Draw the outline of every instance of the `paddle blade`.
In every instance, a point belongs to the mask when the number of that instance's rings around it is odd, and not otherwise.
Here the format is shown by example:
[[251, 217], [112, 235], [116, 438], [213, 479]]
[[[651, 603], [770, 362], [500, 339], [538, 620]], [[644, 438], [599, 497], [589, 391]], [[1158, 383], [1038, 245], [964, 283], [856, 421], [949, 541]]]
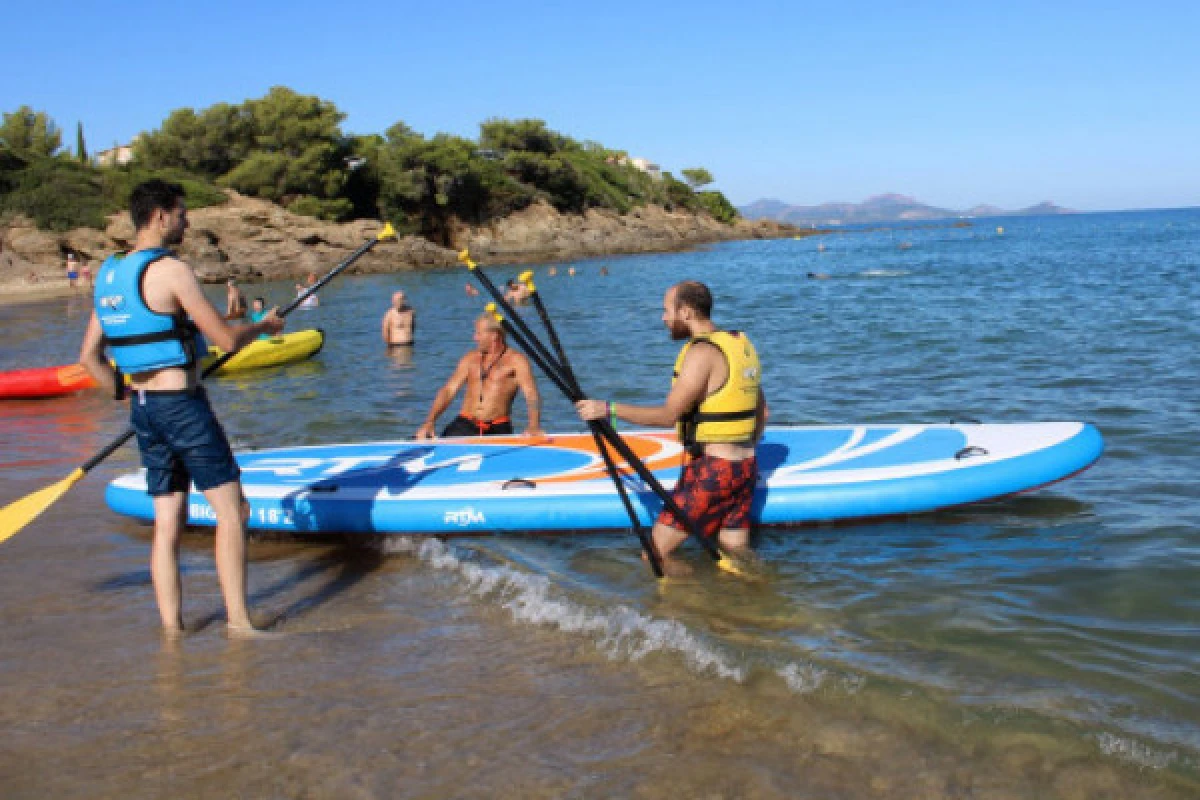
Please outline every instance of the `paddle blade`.
[[468, 267], [468, 268], [473, 270], [478, 265], [470, 258], [468, 249], [464, 248], [458, 255], [458, 260]]
[[388, 222], [376, 237], [379, 241], [384, 241], [397, 238], [397, 234], [392, 224]]
[[763, 570], [763, 563], [751, 554], [741, 553], [735, 556], [727, 552], [721, 552], [720, 558], [715, 562], [717, 568], [739, 578], [753, 582], [760, 582], [766, 580], [766, 576]]
[[78, 468], [64, 479], [50, 486], [35, 492], [12, 503], [0, 510], [0, 542], [4, 542], [21, 530], [55, 502], [86, 474]]

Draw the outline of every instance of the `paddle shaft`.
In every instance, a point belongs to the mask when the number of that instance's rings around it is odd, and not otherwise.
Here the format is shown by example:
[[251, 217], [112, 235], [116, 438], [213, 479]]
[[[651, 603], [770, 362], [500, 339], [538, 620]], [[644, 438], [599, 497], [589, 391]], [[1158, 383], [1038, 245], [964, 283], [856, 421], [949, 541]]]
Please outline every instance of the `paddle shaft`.
[[[573, 404], [586, 399], [578, 387], [569, 385], [562, 376], [558, 365], [537, 338], [481, 269], [477, 265], [469, 267], [506, 314], [501, 323], [506, 331]], [[597, 420], [592, 423], [625, 461], [631, 466], [659, 497], [670, 512], [687, 527], [689, 533], [695, 537], [714, 560], [720, 562], [722, 557], [715, 544], [701, 534], [689, 516], [682, 510], [663, 486], [618, 434], [608, 421]], [[511, 317], [516, 326], [509, 322]]]
[[[642, 526], [630, 499], [627, 490], [614, 462], [597, 424], [588, 422], [596, 448], [603, 458], [607, 469], [629, 518], [632, 527], [639, 540], [656, 577], [663, 578], [663, 572], [660, 559], [651, 539]], [[531, 288], [532, 300], [558, 358], [564, 377], [568, 383], [580, 396], [584, 395], [559, 338], [536, 288]]]
[[[376, 237], [365, 243], [344, 260], [327, 273], [323, 278], [304, 291], [291, 303], [278, 312], [278, 316], [285, 317], [297, 308], [306, 299], [313, 294], [375, 246], [382, 238]], [[134, 428], [129, 428], [81, 466], [80, 470], [85, 474], [109, 457], [135, 435]], [[236, 351], [224, 353], [205, 369], [200, 376], [202, 381], [216, 371], [235, 355]]]

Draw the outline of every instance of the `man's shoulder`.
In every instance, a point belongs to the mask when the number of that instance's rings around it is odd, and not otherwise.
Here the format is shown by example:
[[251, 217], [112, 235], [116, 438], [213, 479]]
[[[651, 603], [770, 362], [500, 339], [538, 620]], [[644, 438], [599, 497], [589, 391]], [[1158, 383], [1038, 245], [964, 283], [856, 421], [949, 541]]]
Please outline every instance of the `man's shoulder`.
[[171, 291], [173, 294], [187, 291], [198, 286], [198, 281], [190, 266], [175, 256], [166, 256], [147, 265], [143, 285]]
[[149, 263], [146, 268], [148, 277], [152, 274], [156, 276], [186, 276], [194, 280], [195, 276], [190, 267], [182, 260], [174, 255], [166, 255]]
[[685, 359], [685, 363], [689, 361], [699, 363], [706, 360], [710, 360], [722, 354], [722, 350], [719, 345], [707, 338], [693, 338], [689, 342]]

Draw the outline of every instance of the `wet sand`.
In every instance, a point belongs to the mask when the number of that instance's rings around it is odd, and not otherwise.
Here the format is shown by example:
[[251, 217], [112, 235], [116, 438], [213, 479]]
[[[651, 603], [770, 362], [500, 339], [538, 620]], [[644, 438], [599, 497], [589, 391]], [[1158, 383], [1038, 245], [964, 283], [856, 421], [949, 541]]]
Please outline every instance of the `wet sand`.
[[147, 531], [131, 524], [94, 521], [102, 482], [90, 480], [71, 500], [9, 544], [0, 571], [0, 618], [6, 633], [2, 651], [0, 785], [6, 798], [211, 796], [364, 797], [798, 797], [1183, 797], [1163, 790], [1141, 793], [1135, 774], [1037, 737], [950, 742], [931, 735], [920, 720], [883, 722], [836, 688], [798, 697], [759, 678], [736, 684], [688, 672], [667, 654], [614, 662], [596, 648], [551, 628], [516, 625], [504, 608], [463, 591], [471, 571], [442, 566], [398, 540], [386, 552], [334, 544], [258, 543], [252, 547], [252, 593], [259, 613], [279, 619], [281, 637], [264, 641], [233, 641], [224, 636], [209, 537], [198, 533], [185, 542], [185, 600], [192, 632], [179, 641], [158, 634], [146, 563]]
[[73, 289], [66, 279], [41, 279], [36, 283], [31, 283], [27, 280], [12, 280], [0, 281], [0, 305], [4, 305], [37, 302], [58, 297], [69, 297], [74, 294], [82, 296], [90, 296], [91, 286], [79, 282]]

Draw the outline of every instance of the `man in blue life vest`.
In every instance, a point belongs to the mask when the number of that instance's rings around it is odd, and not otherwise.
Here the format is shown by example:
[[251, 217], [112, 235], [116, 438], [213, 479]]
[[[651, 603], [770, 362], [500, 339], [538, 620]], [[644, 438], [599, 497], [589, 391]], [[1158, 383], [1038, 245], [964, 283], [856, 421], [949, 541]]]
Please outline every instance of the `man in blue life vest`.
[[[662, 320], [674, 340], [687, 340], [676, 361], [672, 386], [663, 405], [652, 407], [585, 399], [575, 405], [582, 420], [620, 419], [647, 427], [676, 427], [681, 441], [693, 457], [687, 462], [671, 496], [705, 537], [718, 536], [719, 545], [727, 551], [745, 551], [749, 545], [752, 500], [757, 478], [755, 447], [765, 427], [767, 412], [757, 354], [746, 334], [718, 329], [711, 320], [712, 296], [705, 284], [687, 280], [670, 287], [664, 295]], [[687, 537], [686, 524], [664, 508], [653, 527], [652, 538], [667, 575], [682, 575], [691, 571], [687, 566], [669, 556]]]
[[178, 559], [180, 536], [188, 516], [187, 493], [191, 482], [204, 494], [216, 515], [215, 559], [231, 635], [248, 635], [256, 632], [247, 610], [245, 533], [239, 468], [199, 380], [198, 360], [207, 353], [206, 339], [226, 352], [236, 351], [263, 333], [280, 333], [284, 324], [274, 308], [256, 324], [231, 326], [205, 296], [191, 268], [166, 248], [181, 244], [188, 224], [183, 188], [178, 185], [154, 179], [134, 187], [130, 203], [136, 243], [132, 252], [107, 258], [96, 275], [93, 311], [82, 343], [80, 361], [100, 385], [118, 395], [128, 375], [132, 426], [136, 433], [155, 514], [151, 570], [161, 621], [168, 635], [182, 634], [181, 587]]

